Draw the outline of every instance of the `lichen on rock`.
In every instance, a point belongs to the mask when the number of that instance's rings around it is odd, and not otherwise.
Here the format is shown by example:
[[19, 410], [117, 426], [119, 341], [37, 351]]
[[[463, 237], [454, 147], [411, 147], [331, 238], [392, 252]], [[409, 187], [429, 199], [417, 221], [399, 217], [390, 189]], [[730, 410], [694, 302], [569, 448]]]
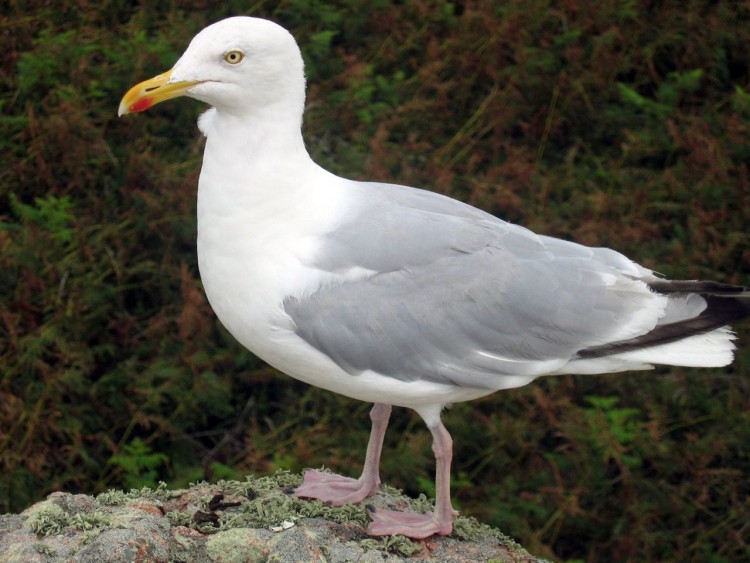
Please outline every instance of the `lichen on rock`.
[[[413, 541], [401, 536], [370, 538], [364, 533], [368, 520], [365, 508], [359, 505], [327, 506], [320, 501], [299, 499], [290, 493], [301, 481], [301, 475], [280, 471], [273, 475], [261, 477], [250, 476], [244, 481], [219, 481], [214, 484], [201, 482], [184, 489], [171, 490], [163, 483], [156, 488], [134, 489], [128, 492], [113, 490], [95, 496], [55, 493], [18, 515], [0, 515], [0, 562], [111, 561], [253, 562], [258, 561], [290, 562], [307, 561], [345, 562], [431, 560], [448, 562], [489, 561], [539, 561], [500, 532], [469, 518], [457, 516], [452, 536]], [[423, 512], [433, 507], [427, 498], [410, 499], [394, 488], [384, 487], [382, 491], [367, 501], [376, 507]]]

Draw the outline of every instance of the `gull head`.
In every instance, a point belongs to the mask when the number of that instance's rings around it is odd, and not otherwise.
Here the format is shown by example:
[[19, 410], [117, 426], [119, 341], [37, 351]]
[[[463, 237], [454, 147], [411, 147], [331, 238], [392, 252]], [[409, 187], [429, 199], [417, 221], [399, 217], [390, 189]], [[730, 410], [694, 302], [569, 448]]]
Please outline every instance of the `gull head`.
[[240, 115], [261, 111], [265, 108], [285, 103], [286, 110], [301, 113], [304, 105], [305, 78], [302, 56], [293, 36], [282, 27], [267, 20], [248, 17], [233, 17], [218, 22], [204, 29], [193, 39], [185, 52], [170, 70], [134, 86], [123, 97], [118, 110], [119, 115], [143, 111], [163, 101], [181, 96], [186, 96], [209, 103], [219, 111]]

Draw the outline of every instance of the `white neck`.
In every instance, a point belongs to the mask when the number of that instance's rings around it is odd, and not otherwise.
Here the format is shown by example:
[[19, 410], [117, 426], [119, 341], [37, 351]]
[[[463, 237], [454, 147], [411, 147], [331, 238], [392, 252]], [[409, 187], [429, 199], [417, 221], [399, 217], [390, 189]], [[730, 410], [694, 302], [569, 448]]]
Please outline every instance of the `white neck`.
[[223, 323], [248, 346], [261, 346], [247, 338], [260, 338], [250, 326], [265, 326], [270, 318], [281, 314], [280, 301], [284, 296], [302, 294], [317, 283], [318, 272], [308, 264], [310, 256], [314, 256], [317, 238], [332, 229], [345, 202], [348, 182], [325, 171], [314, 163], [305, 149], [297, 118], [288, 115], [241, 117], [212, 110], [201, 121], [201, 128], [207, 136], [198, 194], [198, 252], [201, 275], [209, 301]]

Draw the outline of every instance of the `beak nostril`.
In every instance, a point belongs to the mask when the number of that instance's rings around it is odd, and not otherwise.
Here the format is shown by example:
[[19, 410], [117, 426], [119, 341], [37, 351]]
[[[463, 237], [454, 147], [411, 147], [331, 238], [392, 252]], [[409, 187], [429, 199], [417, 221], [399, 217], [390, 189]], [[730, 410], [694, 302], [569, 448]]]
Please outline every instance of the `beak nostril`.
[[145, 89], [145, 92], [149, 93], [159, 88], [159, 86], [153, 86]]

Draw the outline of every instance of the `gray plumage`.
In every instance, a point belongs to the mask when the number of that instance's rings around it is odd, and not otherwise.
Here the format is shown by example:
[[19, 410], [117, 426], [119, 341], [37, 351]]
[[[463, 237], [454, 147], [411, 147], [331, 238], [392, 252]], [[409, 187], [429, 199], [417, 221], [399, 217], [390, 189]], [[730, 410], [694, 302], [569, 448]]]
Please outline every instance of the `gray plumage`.
[[343, 214], [348, 218], [324, 242], [312, 265], [328, 272], [342, 273], [358, 267], [371, 272], [363, 278], [324, 286], [309, 296], [286, 299], [284, 309], [294, 322], [297, 334], [353, 375], [368, 370], [404, 380], [424, 380], [485, 389], [498, 388], [498, 376], [533, 376], [554, 372], [586, 348], [638, 335], [626, 329], [656, 298], [637, 277], [653, 278], [648, 271], [612, 250], [591, 248], [535, 234], [469, 206], [434, 193], [393, 185], [356, 183], [358, 207]]

